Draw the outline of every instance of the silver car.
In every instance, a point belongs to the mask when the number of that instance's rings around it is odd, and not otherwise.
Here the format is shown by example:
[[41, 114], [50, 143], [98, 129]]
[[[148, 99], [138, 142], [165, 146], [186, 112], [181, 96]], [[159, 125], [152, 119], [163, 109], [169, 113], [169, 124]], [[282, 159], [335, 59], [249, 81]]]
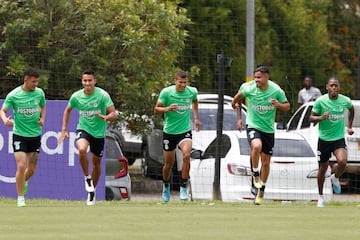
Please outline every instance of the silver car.
[[123, 154], [119, 143], [117, 139], [111, 132], [107, 131], [106, 136], [106, 141], [105, 145], [106, 153], [106, 174], [105, 185], [106, 189], [105, 194], [105, 200], [130, 200], [131, 196], [131, 180], [128, 168], [129, 164], [127, 158]]

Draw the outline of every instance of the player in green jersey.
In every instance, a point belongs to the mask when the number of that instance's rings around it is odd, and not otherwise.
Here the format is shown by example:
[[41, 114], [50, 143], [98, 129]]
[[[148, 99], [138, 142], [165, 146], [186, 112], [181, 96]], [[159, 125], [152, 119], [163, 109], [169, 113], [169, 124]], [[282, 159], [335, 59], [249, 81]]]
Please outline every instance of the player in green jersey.
[[[85, 184], [85, 188], [88, 193], [87, 201], [87, 205], [94, 205], [96, 200], [96, 188], [101, 172], [101, 159], [103, 155], [104, 142], [106, 130], [106, 121], [114, 121], [117, 117], [114, 105], [109, 94], [104, 90], [98, 87], [95, 87], [96, 81], [95, 74], [92, 70], [87, 70], [82, 73], [82, 82], [83, 88], [73, 93], [69, 100], [68, 104], [64, 111], [62, 126], [62, 132], [58, 142], [62, 143], [64, 139], [68, 136], [67, 128], [71, 112], [74, 107], [79, 111], [79, 119], [76, 132], [76, 143], [79, 153], [80, 163], [84, 174]], [[92, 171], [90, 176], [89, 174], [89, 162], [87, 154], [87, 150], [89, 146], [92, 158]]]
[[[37, 87], [39, 82], [39, 73], [33, 69], [24, 70], [23, 85], [19, 86], [10, 92], [6, 97], [0, 112], [1, 119], [6, 126], [13, 127], [13, 147], [15, 159], [17, 164], [16, 179], [16, 185], [18, 197], [17, 205], [20, 207], [26, 206], [24, 195], [27, 193], [28, 181], [35, 173], [39, 157], [42, 127], [44, 126], [46, 111], [46, 103], [44, 91]], [[10, 108], [13, 108], [14, 119], [10, 116], [5, 116]]]
[[317, 207], [325, 207], [325, 202], [323, 196], [323, 186], [325, 178], [325, 174], [328, 168], [328, 162], [333, 152], [337, 162], [337, 166], [334, 174], [331, 175], [332, 186], [335, 193], [341, 193], [341, 187], [339, 182], [339, 178], [345, 170], [348, 155], [347, 154], [345, 139], [345, 111], [349, 110], [348, 119], [348, 124], [346, 131], [350, 136], [354, 133], [352, 126], [354, 115], [354, 108], [350, 99], [342, 94], [339, 94], [340, 88], [340, 84], [338, 79], [332, 77], [327, 81], [326, 88], [328, 93], [322, 96], [315, 101], [310, 118], [310, 122], [319, 123], [318, 158], [319, 164], [318, 177], [318, 185], [319, 197]]
[[175, 162], [175, 150], [177, 145], [180, 147], [183, 158], [183, 162], [181, 175], [180, 200], [188, 200], [186, 184], [189, 177], [190, 163], [190, 153], [192, 149], [192, 138], [190, 118], [191, 105], [194, 116], [196, 127], [196, 131], [200, 131], [200, 122], [198, 116], [198, 112], [197, 89], [193, 87], [188, 86], [188, 79], [185, 71], [180, 70], [176, 74], [174, 82], [176, 84], [165, 88], [161, 91], [153, 112], [160, 114], [164, 114], [163, 141], [164, 164], [163, 169], [163, 191], [162, 195], [164, 203], [170, 201], [170, 187], [169, 182], [171, 175], [171, 170]]
[[[239, 100], [246, 98], [248, 103], [247, 110], [247, 121], [246, 126], [248, 139], [251, 149], [251, 156], [250, 156], [253, 174], [253, 187], [252, 192], [255, 196], [254, 203], [259, 206], [263, 201], [266, 182], [270, 171], [270, 161], [274, 144], [274, 125], [276, 114], [276, 110], [287, 111], [290, 109], [290, 105], [283, 90], [275, 83], [269, 79], [270, 73], [268, 66], [260, 65], [254, 70], [254, 80], [242, 84], [238, 92], [234, 97], [232, 103], [232, 107], [238, 111], [242, 110], [239, 104]], [[238, 129], [241, 130], [243, 123], [241, 118], [238, 121]], [[259, 169], [259, 160], [261, 157], [261, 169]], [[241, 117], [241, 113], [237, 116]]]

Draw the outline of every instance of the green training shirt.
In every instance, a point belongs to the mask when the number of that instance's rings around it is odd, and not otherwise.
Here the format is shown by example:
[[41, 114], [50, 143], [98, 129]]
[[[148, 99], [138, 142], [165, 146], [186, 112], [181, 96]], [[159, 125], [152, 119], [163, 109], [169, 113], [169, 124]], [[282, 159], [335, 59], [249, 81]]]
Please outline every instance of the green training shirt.
[[183, 92], [177, 92], [175, 87], [177, 86], [173, 85], [163, 89], [160, 93], [158, 100], [161, 103], [166, 107], [167, 107], [174, 103], [178, 105], [178, 110], [164, 113], [164, 124], [163, 131], [168, 134], [181, 134], [187, 132], [191, 130], [191, 125], [190, 116], [191, 106], [193, 101], [197, 100], [197, 89], [193, 87], [187, 86]]
[[45, 106], [46, 102], [45, 98], [45, 94], [41, 88], [37, 88], [33, 91], [24, 91], [21, 85], [10, 92], [7, 96], [3, 104], [3, 107], [8, 110], [13, 107], [14, 121], [13, 133], [20, 136], [25, 137], [35, 137], [40, 136], [42, 131], [42, 127], [38, 123], [41, 113], [41, 107]]
[[271, 104], [271, 99], [277, 99], [280, 103], [284, 103], [288, 101], [284, 92], [277, 84], [270, 80], [268, 82], [268, 87], [266, 90], [262, 90], [257, 87], [255, 80], [241, 84], [239, 91], [241, 91], [244, 97], [248, 100], [246, 125], [247, 124], [249, 128], [254, 128], [261, 131], [268, 133], [274, 133], [274, 125], [276, 113], [276, 107]]
[[329, 114], [328, 119], [323, 120], [319, 122], [319, 139], [326, 141], [333, 141], [338, 140], [344, 138], [345, 134], [345, 125], [344, 114], [347, 109], [351, 108], [352, 104], [350, 98], [343, 95], [339, 94], [337, 100], [331, 100], [327, 93], [316, 100], [312, 109], [312, 111], [320, 116], [322, 116], [327, 109]]
[[71, 108], [76, 108], [79, 112], [79, 120], [77, 128], [83, 130], [87, 132], [96, 138], [104, 138], [106, 131], [106, 121], [98, 117], [97, 114], [106, 115], [106, 109], [109, 107], [114, 105], [109, 94], [104, 90], [98, 87], [95, 87], [94, 93], [90, 95], [86, 95], [84, 92], [84, 89], [79, 90], [71, 95], [68, 105]]

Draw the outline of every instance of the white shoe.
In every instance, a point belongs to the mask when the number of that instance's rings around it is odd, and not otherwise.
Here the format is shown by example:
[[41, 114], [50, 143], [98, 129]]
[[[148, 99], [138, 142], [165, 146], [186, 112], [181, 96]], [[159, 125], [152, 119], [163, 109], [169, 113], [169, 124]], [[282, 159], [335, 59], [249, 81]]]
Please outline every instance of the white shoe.
[[87, 205], [90, 206], [95, 205], [96, 199], [96, 193], [94, 190], [93, 192], [89, 192], [88, 194], [87, 201]]
[[319, 198], [317, 203], [317, 207], [320, 208], [324, 208], [325, 206], [325, 202], [323, 198]]
[[95, 190], [95, 188], [94, 187], [92, 178], [90, 177], [85, 176], [85, 188], [88, 193], [96, 191]]

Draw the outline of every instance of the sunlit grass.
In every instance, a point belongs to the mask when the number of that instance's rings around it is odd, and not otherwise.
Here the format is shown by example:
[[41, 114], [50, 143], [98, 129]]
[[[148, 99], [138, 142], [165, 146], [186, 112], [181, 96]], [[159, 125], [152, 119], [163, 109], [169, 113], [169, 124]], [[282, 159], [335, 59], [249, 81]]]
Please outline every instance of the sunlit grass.
[[329, 202], [324, 209], [318, 209], [315, 202], [295, 202], [284, 204], [280, 202], [267, 202], [261, 206], [255, 206], [251, 203], [227, 203], [216, 201], [183, 202], [175, 201], [165, 204], [159, 201], [151, 201], [141, 202], [137, 201], [119, 202], [98, 201], [95, 206], [86, 206], [85, 201], [65, 201], [28, 199], [26, 208], [17, 208], [15, 199], [0, 199], [0, 239], [155, 239], [294, 239], [360, 239], [359, 222], [360, 208], [356, 202], [341, 203], [337, 202]]

